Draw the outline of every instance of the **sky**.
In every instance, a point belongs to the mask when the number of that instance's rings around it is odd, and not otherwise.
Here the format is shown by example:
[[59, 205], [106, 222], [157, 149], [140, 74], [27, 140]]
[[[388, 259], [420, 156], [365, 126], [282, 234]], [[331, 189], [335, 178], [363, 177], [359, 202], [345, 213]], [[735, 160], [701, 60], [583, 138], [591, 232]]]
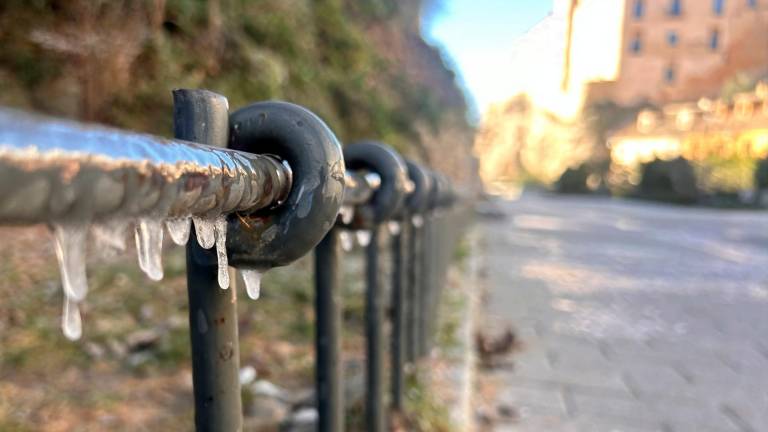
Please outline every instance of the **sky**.
[[514, 74], [510, 59], [512, 42], [548, 15], [552, 8], [552, 0], [443, 0], [441, 6], [424, 26], [425, 37], [432, 43], [443, 47], [451, 58], [463, 83], [473, 109], [473, 118], [483, 113], [490, 103], [510, 97], [512, 90], [509, 77]]

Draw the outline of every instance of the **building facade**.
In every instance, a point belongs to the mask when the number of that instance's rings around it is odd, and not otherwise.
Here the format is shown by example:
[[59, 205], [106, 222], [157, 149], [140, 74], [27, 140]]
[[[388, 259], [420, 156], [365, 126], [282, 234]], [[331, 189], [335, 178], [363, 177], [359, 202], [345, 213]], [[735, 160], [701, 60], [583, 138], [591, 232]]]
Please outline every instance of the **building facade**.
[[[563, 72], [563, 92], [579, 91], [579, 84], [583, 85], [584, 102], [610, 100], [622, 105], [630, 105], [646, 102], [657, 104], [696, 100], [702, 97], [718, 97], [725, 84], [741, 75], [759, 79], [768, 73], [768, 0], [570, 0], [567, 36], [572, 41], [567, 44], [565, 66]], [[601, 62], [595, 62], [596, 54], [587, 54], [591, 48], [599, 50], [603, 56]], [[620, 26], [615, 26], [615, 20], [619, 20]], [[621, 12], [615, 9], [620, 3]], [[585, 72], [578, 69], [590, 71], [592, 76]]]

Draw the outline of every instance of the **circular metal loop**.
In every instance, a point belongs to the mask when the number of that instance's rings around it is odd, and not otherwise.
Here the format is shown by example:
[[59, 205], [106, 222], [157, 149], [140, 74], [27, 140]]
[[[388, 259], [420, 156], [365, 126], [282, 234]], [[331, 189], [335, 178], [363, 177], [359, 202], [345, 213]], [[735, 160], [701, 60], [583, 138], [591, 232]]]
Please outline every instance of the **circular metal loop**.
[[409, 179], [413, 182], [414, 188], [413, 192], [406, 198], [406, 206], [409, 213], [422, 213], [427, 209], [429, 202], [429, 195], [432, 185], [432, 179], [427, 170], [423, 167], [415, 162], [410, 160], [406, 160]]
[[237, 214], [230, 218], [227, 239], [227, 247], [230, 265], [263, 270], [289, 264], [312, 250], [332, 227], [342, 203], [345, 167], [341, 147], [336, 137], [322, 120], [305, 108], [285, 102], [259, 102], [240, 109], [230, 115], [230, 148], [247, 152], [273, 155], [289, 165], [293, 174], [293, 186], [285, 201], [278, 206], [248, 214]]
[[454, 193], [450, 182], [447, 177], [440, 173], [433, 171], [428, 171], [432, 180], [432, 186], [429, 192], [428, 205], [428, 209], [432, 210], [443, 207], [448, 207], [452, 205], [454, 201]]
[[450, 181], [444, 174], [440, 173], [435, 173], [436, 177], [437, 188], [436, 197], [436, 207], [448, 207], [452, 205], [454, 200], [454, 194], [452, 185]]
[[361, 206], [362, 217], [356, 219], [355, 223], [359, 225], [374, 224], [379, 224], [392, 218], [402, 207], [406, 195], [407, 167], [405, 162], [399, 154], [390, 147], [381, 143], [370, 141], [362, 141], [347, 145], [344, 149], [344, 156], [347, 167], [351, 170], [367, 170], [379, 175], [382, 183], [373, 195], [369, 203]]

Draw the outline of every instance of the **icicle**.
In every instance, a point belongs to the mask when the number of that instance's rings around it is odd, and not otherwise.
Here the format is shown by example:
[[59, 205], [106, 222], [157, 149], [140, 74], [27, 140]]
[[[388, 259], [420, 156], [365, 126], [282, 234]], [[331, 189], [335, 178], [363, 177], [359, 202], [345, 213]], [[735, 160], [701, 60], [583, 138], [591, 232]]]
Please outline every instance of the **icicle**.
[[396, 235], [400, 234], [401, 230], [400, 223], [396, 221], [389, 221], [387, 224], [388, 230], [391, 235]]
[[178, 245], [185, 245], [187, 242], [189, 237], [191, 226], [191, 217], [179, 217], [177, 218], [170, 218], [165, 221], [166, 227], [173, 242]]
[[161, 219], [142, 218], [137, 222], [135, 232], [135, 238], [139, 264], [140, 267], [150, 279], [157, 281], [163, 279], [162, 252], [163, 228]]
[[126, 236], [129, 224], [126, 220], [113, 220], [105, 223], [93, 225], [90, 229], [98, 248], [106, 257], [112, 257], [126, 250]]
[[424, 220], [422, 215], [414, 215], [412, 218], [412, 222], [414, 226], [414, 227], [418, 228], [423, 226]]
[[209, 249], [214, 246], [215, 242], [214, 223], [214, 219], [209, 219], [194, 217], [192, 219], [194, 223], [197, 240], [201, 247], [205, 249]]
[[352, 250], [354, 246], [354, 241], [350, 232], [345, 230], [339, 231], [339, 240], [342, 248], [346, 253]]
[[219, 286], [223, 289], [227, 289], [230, 283], [228, 269], [228, 264], [226, 248], [227, 221], [226, 216], [221, 216], [214, 220], [215, 241], [218, 263], [218, 280]]
[[354, 207], [350, 206], [342, 206], [339, 211], [339, 215], [343, 224], [347, 225], [351, 223], [353, 221], [354, 215]]
[[255, 300], [259, 298], [260, 294], [260, 286], [263, 273], [261, 271], [253, 269], [242, 269], [241, 272], [243, 280], [245, 284], [247, 294], [251, 299]]
[[82, 332], [82, 323], [78, 303], [65, 295], [64, 299], [62, 321], [62, 330], [66, 338], [74, 341], [80, 339]]
[[371, 240], [371, 232], [367, 230], [358, 230], [354, 233], [356, 234], [357, 241], [360, 246], [365, 247], [369, 245]]
[[55, 224], [54, 227], [55, 249], [59, 265], [63, 289], [66, 297], [74, 301], [82, 301], [87, 293], [88, 288], [87, 283], [85, 257], [85, 243], [87, 228], [86, 224], [66, 225]]

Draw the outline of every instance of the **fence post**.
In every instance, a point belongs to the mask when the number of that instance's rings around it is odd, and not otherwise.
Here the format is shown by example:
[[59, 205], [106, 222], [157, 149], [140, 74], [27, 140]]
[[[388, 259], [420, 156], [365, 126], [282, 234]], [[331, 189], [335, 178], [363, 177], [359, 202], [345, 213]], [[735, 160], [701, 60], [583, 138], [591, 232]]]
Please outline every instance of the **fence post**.
[[[235, 288], [224, 290], [219, 287], [217, 277], [217, 259], [215, 250], [207, 250], [198, 245], [193, 229], [187, 245], [187, 280], [189, 303], [189, 315], [195, 407], [195, 425], [198, 432], [219, 432], [240, 431], [242, 427], [242, 410], [239, 377], [239, 353]], [[226, 97], [204, 90], [175, 90], [174, 94], [174, 134], [177, 138], [225, 148], [227, 143], [228, 113]]]
[[352, 170], [367, 170], [380, 176], [380, 186], [373, 195], [369, 203], [358, 208], [361, 217], [356, 217], [357, 229], [369, 229], [371, 235], [370, 242], [366, 249], [366, 291], [365, 316], [367, 368], [366, 373], [366, 432], [383, 432], [385, 428], [383, 397], [383, 310], [379, 271], [379, 253], [381, 238], [382, 224], [388, 221], [400, 211], [406, 195], [407, 169], [405, 161], [391, 147], [375, 142], [359, 142], [348, 145], [344, 150], [345, 161], [348, 168]]
[[421, 255], [418, 252], [420, 249], [421, 228], [414, 223], [412, 218], [404, 223], [409, 229], [409, 236], [407, 237], [408, 273], [405, 298], [407, 307], [406, 312], [406, 358], [407, 362], [412, 363], [416, 361], [418, 354], [419, 327], [418, 323], [419, 301], [419, 291], [421, 288], [421, 274], [422, 268], [420, 260]]
[[379, 253], [381, 238], [381, 225], [377, 224], [372, 227], [370, 242], [366, 248], [366, 271], [365, 318], [366, 350], [367, 356], [366, 387], [366, 431], [375, 432], [381, 432], [385, 431], [383, 378], [384, 356], [383, 348], [384, 344], [383, 325], [384, 318], [380, 279]]
[[340, 353], [341, 323], [342, 315], [338, 280], [339, 262], [338, 228], [332, 228], [315, 249], [315, 306], [317, 327], [316, 332], [316, 391], [319, 417], [318, 432], [344, 432], [344, 411], [341, 362]]
[[403, 371], [404, 357], [404, 346], [405, 338], [404, 333], [406, 302], [407, 300], [404, 295], [406, 266], [405, 255], [405, 246], [408, 237], [407, 224], [403, 222], [398, 232], [392, 233], [391, 242], [391, 250], [393, 263], [392, 270], [392, 295], [391, 299], [392, 311], [392, 319], [391, 372], [391, 385], [392, 405], [393, 411], [400, 411], [402, 407], [402, 393], [404, 385], [404, 375]]

